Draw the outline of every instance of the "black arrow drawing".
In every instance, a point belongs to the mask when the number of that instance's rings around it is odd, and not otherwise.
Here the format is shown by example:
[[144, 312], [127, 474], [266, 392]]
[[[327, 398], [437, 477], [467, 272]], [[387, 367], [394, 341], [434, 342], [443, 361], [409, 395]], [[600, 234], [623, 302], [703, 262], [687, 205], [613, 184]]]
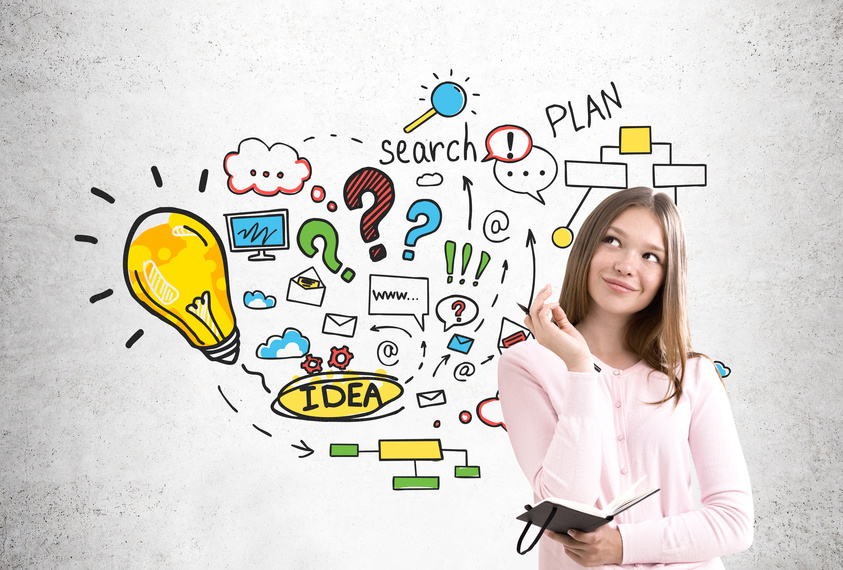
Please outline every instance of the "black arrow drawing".
[[442, 359], [438, 365], [437, 366], [432, 376], [435, 377], [439, 369], [443, 364], [447, 363], [451, 356], [450, 354], [446, 354], [441, 357]]
[[508, 260], [504, 260], [503, 265], [503, 270], [501, 280], [501, 284], [503, 284], [505, 279], [506, 273], [508, 269]]
[[378, 332], [384, 329], [395, 329], [400, 330], [404, 332], [409, 336], [412, 337], [412, 334], [408, 331], [400, 327], [394, 326], [378, 326], [376, 325], [371, 327], [370, 331]]
[[426, 342], [423, 340], [421, 344], [421, 348], [423, 352], [423, 359], [426, 355]]
[[532, 263], [532, 280], [530, 296], [528, 302], [526, 306], [530, 307], [532, 304], [534, 293], [535, 288], [536, 272], [536, 266], [535, 251], [534, 246], [536, 241], [531, 229], [528, 230], [527, 240], [525, 246], [530, 247], [531, 251]]
[[291, 444], [291, 447], [305, 452], [305, 454], [298, 457], [301, 458], [305, 458], [313, 454], [314, 450], [309, 447], [303, 440], [300, 440], [302, 445], [300, 446], [295, 444]]
[[468, 196], [468, 230], [471, 230], [472, 214], [472, 207], [471, 186], [473, 183], [470, 179], [463, 175], [463, 191], [467, 192]]

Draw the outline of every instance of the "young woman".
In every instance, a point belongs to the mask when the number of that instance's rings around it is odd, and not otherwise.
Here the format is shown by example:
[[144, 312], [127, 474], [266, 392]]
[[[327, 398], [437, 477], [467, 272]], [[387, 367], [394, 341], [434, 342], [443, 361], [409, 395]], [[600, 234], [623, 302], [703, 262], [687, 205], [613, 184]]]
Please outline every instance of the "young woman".
[[[553, 496], [603, 508], [645, 474], [645, 486], [662, 489], [594, 532], [547, 533], [539, 542], [540, 569], [553, 569], [622, 564], [629, 568], [712, 569], [724, 567], [718, 557], [749, 548], [753, 532], [753, 506], [749, 478], [724, 386], [711, 360], [691, 350], [686, 301], [686, 258], [683, 227], [678, 212], [669, 197], [641, 187], [618, 192], [605, 199], [586, 219], [571, 249], [559, 302], [548, 302], [552, 293], [548, 284], [536, 296], [524, 322], [536, 338], [505, 350], [498, 367], [500, 399], [509, 436], [518, 461], [533, 489], [536, 501]], [[695, 508], [691, 487], [692, 460], [699, 484], [702, 508]]]

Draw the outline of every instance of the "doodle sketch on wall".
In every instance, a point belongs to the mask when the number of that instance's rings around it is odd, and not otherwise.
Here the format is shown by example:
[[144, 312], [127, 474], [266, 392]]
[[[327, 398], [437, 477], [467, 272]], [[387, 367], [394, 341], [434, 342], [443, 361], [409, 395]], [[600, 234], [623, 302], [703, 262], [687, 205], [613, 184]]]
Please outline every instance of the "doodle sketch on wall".
[[[269, 438], [281, 421], [287, 429], [303, 420], [324, 425], [388, 420], [414, 426], [420, 417], [433, 430], [448, 426], [447, 440], [459, 439], [459, 427], [504, 428], [485, 431], [488, 440], [498, 442], [505, 428], [490, 362], [509, 347], [532, 338], [514, 303], [497, 304], [502, 293], [531, 302], [536, 286], [536, 244], [565, 249], [573, 242], [576, 221], [593, 189], [618, 189], [641, 183], [670, 191], [678, 203], [678, 187], [706, 186], [706, 165], [674, 162], [673, 144], [652, 141], [654, 127], [617, 125], [619, 140], [594, 150], [594, 159], [566, 155], [553, 145], [565, 120], [570, 120], [575, 133], [592, 126], [592, 120], [613, 121], [622, 107], [617, 84], [597, 98], [586, 93], [587, 121], [579, 125], [573, 104], [547, 106], [548, 125], [516, 126], [502, 119], [489, 131], [478, 121], [483, 99], [449, 78], [430, 88], [430, 108], [402, 129], [405, 136], [417, 137], [428, 121], [444, 119], [437, 132], [452, 132], [452, 140], [396, 139], [395, 126], [385, 125], [380, 150], [371, 149], [369, 161], [350, 174], [333, 171], [317, 144], [326, 137], [309, 136], [306, 159], [281, 131], [273, 142], [249, 137], [220, 150], [222, 170], [203, 169], [201, 193], [233, 198], [253, 192], [268, 204], [259, 210], [237, 208], [200, 216], [170, 203], [140, 215], [127, 233], [123, 274], [131, 297], [209, 359], [233, 366], [231, 377], [258, 376], [262, 382], [250, 385], [266, 394], [266, 407], [251, 426]], [[415, 475], [394, 474], [392, 490], [436, 490], [444, 483], [438, 475], [418, 475], [421, 462], [441, 462], [450, 451], [466, 456], [453, 472], [456, 479], [479, 479], [480, 467], [468, 464], [469, 449], [443, 448], [440, 438], [380, 439], [376, 450], [354, 443], [336, 443], [337, 436], [325, 433], [329, 457], [358, 457], [374, 453], [380, 461], [411, 462]], [[549, 234], [538, 218], [522, 219], [508, 203], [523, 204], [523, 195], [533, 199], [531, 208], [553, 207], [571, 212], [568, 222]], [[249, 338], [260, 337], [259, 345], [242, 350], [236, 312], [275, 315], [273, 321], [249, 319]], [[144, 334], [167, 334], [157, 325], [146, 323], [125, 344], [136, 348]], [[321, 452], [303, 440], [287, 444], [306, 458]], [[322, 182], [309, 186], [309, 202], [295, 199], [313, 178], [342, 181], [341, 187]], [[232, 291], [240, 273], [254, 267], [248, 274], [262, 276]], [[219, 384], [216, 388], [229, 408], [240, 411]], [[115, 294], [111, 289], [91, 297], [92, 304]], [[432, 310], [442, 329], [425, 325]], [[479, 400], [469, 388], [476, 385], [487, 395]], [[96, 242], [92, 236], [76, 235], [77, 242]], [[109, 194], [94, 188], [92, 194], [113, 201]], [[156, 185], [161, 186], [161, 172], [152, 167]], [[441, 171], [417, 170], [442, 163]], [[403, 221], [389, 212], [401, 208]], [[137, 311], [127, 304], [127, 317]], [[482, 142], [473, 136], [486, 131]]]

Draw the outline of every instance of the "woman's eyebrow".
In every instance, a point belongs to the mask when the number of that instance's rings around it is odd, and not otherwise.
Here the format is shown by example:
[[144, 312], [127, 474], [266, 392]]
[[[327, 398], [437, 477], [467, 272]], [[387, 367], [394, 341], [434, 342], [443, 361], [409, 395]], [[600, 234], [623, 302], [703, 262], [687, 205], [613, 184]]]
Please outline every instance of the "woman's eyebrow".
[[[660, 246], [653, 244], [645, 244], [645, 248], [651, 250], [663, 253], [665, 253], [665, 249]], [[626, 232], [614, 226], [609, 226], [608, 230], [613, 231], [618, 234], [622, 237], [627, 237]]]

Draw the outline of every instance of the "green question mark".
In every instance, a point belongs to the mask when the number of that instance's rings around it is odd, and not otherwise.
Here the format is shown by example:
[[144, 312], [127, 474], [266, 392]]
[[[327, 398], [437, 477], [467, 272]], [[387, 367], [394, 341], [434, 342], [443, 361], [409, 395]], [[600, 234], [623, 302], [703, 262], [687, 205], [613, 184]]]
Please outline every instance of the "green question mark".
[[[312, 258], [319, 250], [312, 244], [317, 237], [323, 237], [326, 247], [322, 253], [322, 259], [326, 267], [334, 274], [338, 273], [343, 264], [337, 259], [338, 237], [336, 229], [328, 222], [322, 219], [314, 218], [304, 222], [300, 228], [297, 237], [299, 249], [306, 255]], [[342, 281], [351, 282], [355, 276], [354, 270], [347, 268], [341, 275]]]

